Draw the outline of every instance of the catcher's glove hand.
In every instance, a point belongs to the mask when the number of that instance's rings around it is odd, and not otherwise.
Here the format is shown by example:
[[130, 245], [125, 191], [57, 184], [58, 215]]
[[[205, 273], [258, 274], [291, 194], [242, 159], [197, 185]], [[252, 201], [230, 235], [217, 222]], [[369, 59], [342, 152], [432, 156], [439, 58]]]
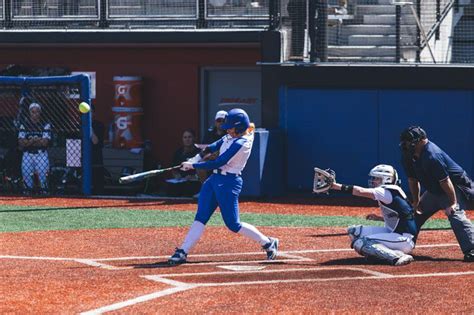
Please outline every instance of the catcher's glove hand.
[[330, 169], [323, 170], [315, 167], [314, 170], [315, 171], [313, 187], [313, 192], [318, 193], [323, 193], [327, 192], [335, 181], [336, 175], [335, 171]]

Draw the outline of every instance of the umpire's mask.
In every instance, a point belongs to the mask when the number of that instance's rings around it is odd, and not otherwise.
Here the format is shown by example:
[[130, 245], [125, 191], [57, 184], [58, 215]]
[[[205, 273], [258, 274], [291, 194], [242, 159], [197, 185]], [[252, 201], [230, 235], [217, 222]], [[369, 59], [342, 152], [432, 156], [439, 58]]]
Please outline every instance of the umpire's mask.
[[427, 134], [426, 133], [421, 127], [417, 126], [411, 126], [403, 130], [403, 131], [400, 136], [400, 141], [399, 145], [403, 152], [408, 154], [412, 157], [414, 155], [415, 147], [418, 142], [427, 138]]

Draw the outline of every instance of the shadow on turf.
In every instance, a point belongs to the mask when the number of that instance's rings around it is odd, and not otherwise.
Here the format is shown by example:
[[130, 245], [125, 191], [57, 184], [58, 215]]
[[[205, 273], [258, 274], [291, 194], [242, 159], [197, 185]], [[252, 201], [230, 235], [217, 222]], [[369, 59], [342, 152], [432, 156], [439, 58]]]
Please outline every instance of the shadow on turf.
[[[348, 265], [387, 265], [387, 263], [380, 261], [368, 261], [365, 257], [359, 256], [361, 257], [355, 257], [339, 259], [330, 260], [325, 262], [319, 264], [325, 266]], [[451, 262], [460, 261], [459, 259], [445, 258], [437, 258], [426, 256], [421, 256], [413, 255], [415, 262], [421, 262], [425, 261], [432, 262], [442, 262], [447, 261]]]
[[[183, 264], [174, 264], [170, 265], [167, 261], [162, 261], [164, 262], [159, 262], [147, 264], [130, 264], [126, 266], [128, 267], [132, 267], [135, 269], [144, 269], [165, 268], [173, 268], [179, 266]], [[286, 265], [287, 263], [288, 262], [280, 261], [274, 261], [270, 262], [259, 262], [255, 264], [259, 265]], [[202, 263], [208, 263], [212, 261], [189, 261], [185, 264], [190, 265]], [[224, 264], [229, 263], [233, 263], [230, 261], [223, 261], [220, 263]], [[249, 263], [255, 263], [254, 261], [249, 261]]]
[[307, 235], [307, 237], [314, 237], [316, 238], [321, 237], [319, 238], [328, 237], [335, 237], [346, 236], [349, 234], [345, 233], [332, 233], [328, 234], [320, 233], [322, 234], [317, 234]]

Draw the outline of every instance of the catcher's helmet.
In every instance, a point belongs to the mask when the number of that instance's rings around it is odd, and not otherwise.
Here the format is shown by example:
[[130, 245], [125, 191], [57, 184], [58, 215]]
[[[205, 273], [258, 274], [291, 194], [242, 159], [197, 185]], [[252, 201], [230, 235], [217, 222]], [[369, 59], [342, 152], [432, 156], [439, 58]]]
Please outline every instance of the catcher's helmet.
[[400, 136], [400, 144], [399, 144], [402, 149], [407, 151], [410, 150], [414, 149], [415, 146], [418, 142], [427, 138], [427, 134], [426, 133], [421, 127], [417, 126], [411, 126], [403, 130], [403, 131]]
[[250, 125], [250, 122], [249, 117], [245, 111], [241, 109], [237, 108], [236, 108], [229, 111], [224, 123], [222, 124], [221, 128], [225, 130], [233, 128], [235, 128], [236, 133], [240, 134], [246, 131]]
[[393, 166], [382, 164], [380, 164], [371, 169], [369, 173], [369, 187], [375, 188], [381, 185], [388, 184], [399, 184], [398, 176], [397, 172]]

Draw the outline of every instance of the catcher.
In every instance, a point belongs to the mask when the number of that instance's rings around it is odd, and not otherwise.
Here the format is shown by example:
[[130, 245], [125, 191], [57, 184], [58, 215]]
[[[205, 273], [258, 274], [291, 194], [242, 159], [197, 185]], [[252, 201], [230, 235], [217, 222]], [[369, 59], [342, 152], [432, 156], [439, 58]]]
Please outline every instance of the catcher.
[[335, 171], [315, 169], [314, 191], [318, 193], [326, 192], [330, 189], [344, 192], [353, 195], [377, 200], [381, 210], [385, 225], [384, 227], [374, 226], [350, 226], [347, 231], [351, 241], [351, 247], [362, 256], [366, 257], [368, 261], [388, 263], [395, 266], [410, 264], [414, 259], [410, 254], [414, 247], [418, 232], [414, 219], [414, 212], [403, 190], [398, 186], [399, 182], [397, 172], [392, 166], [382, 164], [374, 167], [369, 173], [369, 189], [353, 185], [346, 185], [335, 182]]

